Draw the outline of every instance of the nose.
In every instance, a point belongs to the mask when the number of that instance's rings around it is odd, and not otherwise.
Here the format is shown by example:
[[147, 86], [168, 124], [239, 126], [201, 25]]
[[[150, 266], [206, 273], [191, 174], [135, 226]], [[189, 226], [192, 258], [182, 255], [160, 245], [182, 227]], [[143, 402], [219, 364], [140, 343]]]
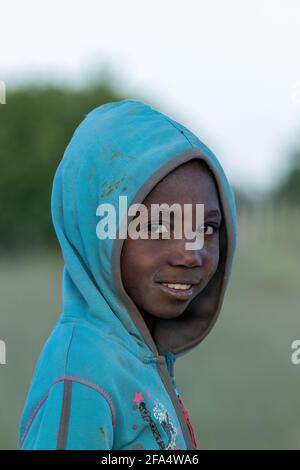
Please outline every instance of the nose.
[[192, 268], [193, 267], [202, 266], [204, 259], [204, 247], [195, 249], [187, 249], [187, 245], [191, 244], [191, 240], [186, 240], [188, 239], [184, 238], [180, 240], [173, 240], [174, 243], [171, 250], [170, 263], [173, 266], [177, 266], [179, 265]]

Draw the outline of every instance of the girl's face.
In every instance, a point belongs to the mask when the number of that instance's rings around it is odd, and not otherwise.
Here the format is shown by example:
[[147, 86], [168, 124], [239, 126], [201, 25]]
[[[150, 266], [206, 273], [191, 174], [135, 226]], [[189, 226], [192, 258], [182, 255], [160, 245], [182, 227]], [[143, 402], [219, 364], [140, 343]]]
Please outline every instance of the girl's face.
[[[191, 301], [203, 290], [217, 270], [219, 259], [219, 231], [222, 218], [218, 195], [214, 179], [205, 165], [194, 160], [178, 167], [160, 182], [156, 186], [148, 195], [143, 203], [147, 208], [149, 216], [148, 221], [149, 239], [132, 239], [128, 237], [124, 242], [121, 257], [121, 269], [123, 285], [128, 294], [138, 307], [143, 315], [167, 319], [176, 318], [184, 312]], [[195, 227], [196, 217], [196, 204], [204, 204], [204, 224], [200, 227], [204, 235], [204, 244], [201, 249], [193, 250], [187, 250], [185, 246], [186, 242], [194, 242], [183, 235], [182, 239], [175, 239], [172, 233], [173, 217], [170, 217], [171, 225], [163, 214], [159, 220], [151, 220], [151, 204], [160, 204], [165, 203], [170, 206], [175, 203], [180, 204], [182, 211], [182, 222], [184, 228], [184, 204], [192, 204], [192, 226], [194, 232], [200, 229]], [[191, 294], [180, 297], [161, 284], [168, 283], [176, 284], [192, 284]], [[163, 239], [161, 234], [157, 240], [150, 238], [151, 232], [166, 232], [171, 231], [169, 239]]]

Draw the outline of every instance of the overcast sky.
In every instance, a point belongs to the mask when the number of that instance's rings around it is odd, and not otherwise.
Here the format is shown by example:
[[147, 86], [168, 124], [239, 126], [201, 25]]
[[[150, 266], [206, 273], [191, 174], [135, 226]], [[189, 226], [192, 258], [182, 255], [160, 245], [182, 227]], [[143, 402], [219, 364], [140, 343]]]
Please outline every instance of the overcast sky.
[[95, 66], [110, 64], [128, 97], [142, 97], [190, 128], [216, 153], [232, 183], [251, 192], [267, 189], [274, 183], [287, 166], [289, 150], [300, 143], [300, 0], [294, 0], [150, 0], [87, 0], [83, 1], [69, 0], [11, 0], [1, 4], [0, 57], [0, 79], [5, 81], [8, 95], [13, 83], [25, 81], [27, 77], [83, 83], [92, 73]]

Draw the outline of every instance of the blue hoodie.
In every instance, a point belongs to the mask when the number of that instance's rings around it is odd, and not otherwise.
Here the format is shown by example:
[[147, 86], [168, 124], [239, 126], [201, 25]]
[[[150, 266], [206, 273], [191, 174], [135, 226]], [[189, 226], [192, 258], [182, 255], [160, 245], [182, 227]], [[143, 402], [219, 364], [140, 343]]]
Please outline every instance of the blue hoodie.
[[[53, 222], [64, 260], [62, 284], [62, 311], [39, 357], [23, 411], [20, 427], [20, 449], [101, 449], [120, 450], [143, 449], [196, 449], [197, 445], [189, 416], [175, 381], [174, 366], [176, 359], [198, 345], [211, 330], [219, 314], [231, 273], [237, 238], [236, 211], [234, 195], [222, 168], [214, 154], [187, 128], [141, 101], [128, 99], [103, 105], [89, 113], [78, 127], [67, 147], [54, 177], [51, 204]], [[151, 334], [140, 312], [123, 287], [120, 271], [120, 255], [124, 238], [99, 240], [96, 234], [96, 227], [99, 221], [96, 211], [99, 204], [110, 203], [117, 209], [120, 195], [127, 196], [128, 205], [141, 202], [163, 177], [180, 165], [192, 159], [202, 159], [208, 164], [215, 178], [225, 222], [220, 241], [222, 247], [218, 268], [208, 285], [188, 306], [184, 314], [185, 320], [157, 318]], [[117, 214], [118, 230], [125, 214]]]

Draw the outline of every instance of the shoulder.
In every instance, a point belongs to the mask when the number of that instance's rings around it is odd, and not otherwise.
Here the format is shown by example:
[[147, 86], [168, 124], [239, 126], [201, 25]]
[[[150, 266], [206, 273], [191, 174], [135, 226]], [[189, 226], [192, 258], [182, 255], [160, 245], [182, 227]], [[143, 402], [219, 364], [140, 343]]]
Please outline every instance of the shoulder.
[[136, 357], [134, 353], [126, 343], [118, 336], [109, 331], [104, 331], [99, 327], [89, 322], [80, 321], [58, 323], [52, 335], [44, 352], [44, 361], [48, 368], [55, 370], [55, 376], [76, 376], [100, 384], [108, 381], [114, 371], [116, 375], [122, 375], [122, 370], [126, 369], [131, 361], [135, 361]]

